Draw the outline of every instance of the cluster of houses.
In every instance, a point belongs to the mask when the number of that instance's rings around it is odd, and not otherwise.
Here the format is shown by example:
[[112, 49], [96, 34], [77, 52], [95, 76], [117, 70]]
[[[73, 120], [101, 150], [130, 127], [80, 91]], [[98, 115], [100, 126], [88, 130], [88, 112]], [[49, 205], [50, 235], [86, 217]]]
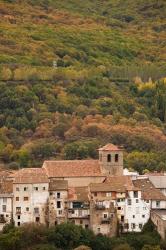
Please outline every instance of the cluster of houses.
[[0, 229], [2, 230], [6, 223], [14, 222], [15, 226], [20, 226], [26, 223], [31, 223], [44, 224], [48, 226], [53, 226], [67, 221], [93, 230], [95, 234], [101, 233], [108, 236], [115, 236], [118, 231], [122, 232], [140, 232], [147, 221], [151, 218], [162, 238], [165, 238], [166, 226], [166, 178], [165, 174], [142, 176], [134, 173], [124, 172], [123, 165], [123, 148], [112, 144], [108, 144], [99, 149], [99, 160], [77, 160], [45, 161], [41, 168], [25, 168], [14, 172], [4, 171], [0, 171]]

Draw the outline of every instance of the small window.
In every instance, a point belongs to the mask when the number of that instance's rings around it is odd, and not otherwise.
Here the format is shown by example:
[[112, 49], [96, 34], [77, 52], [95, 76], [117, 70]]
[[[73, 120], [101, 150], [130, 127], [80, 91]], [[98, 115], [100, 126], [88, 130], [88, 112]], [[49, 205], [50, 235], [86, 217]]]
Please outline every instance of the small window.
[[20, 222], [18, 222], [17, 225], [20, 226]]
[[26, 207], [26, 211], [28, 212], [29, 211], [29, 207]]
[[6, 213], [6, 217], [9, 217], [8, 213], [7, 215]]
[[94, 196], [97, 197], [97, 192], [94, 192]]
[[46, 190], [46, 187], [43, 187], [43, 191]]
[[80, 224], [82, 225], [83, 224], [83, 220], [80, 220]]
[[121, 218], [121, 222], [124, 222], [124, 216], [122, 214]]
[[2, 211], [5, 212], [6, 212], [6, 205], [3, 205], [2, 207]]
[[106, 195], [107, 197], [111, 197], [112, 193], [111, 192], [107, 192]]
[[21, 207], [16, 207], [16, 213], [21, 213]]
[[7, 198], [3, 198], [3, 203], [7, 203]]
[[132, 205], [132, 203], [131, 199], [128, 199], [128, 205]]
[[20, 219], [20, 215], [18, 215], [17, 217], [18, 221]]
[[59, 201], [57, 201], [57, 208], [61, 208], [61, 202]]
[[143, 225], [141, 224], [139, 224], [139, 229], [142, 229], [143, 227]]
[[27, 191], [29, 189], [26, 187], [24, 187], [24, 191]]
[[149, 203], [149, 200], [146, 200], [146, 203]]
[[121, 207], [118, 207], [118, 210], [121, 210]]
[[59, 210], [58, 213], [60, 215], [62, 215], [62, 210]]
[[131, 226], [132, 229], [135, 229], [135, 223], [132, 223]]
[[20, 191], [18, 186], [17, 188], [16, 186], [16, 191]]
[[103, 216], [105, 219], [108, 218], [108, 214], [104, 214]]
[[36, 219], [36, 222], [40, 222], [40, 217], [36, 217], [35, 221]]
[[135, 218], [135, 215], [133, 215], [133, 218]]
[[145, 218], [145, 215], [142, 215], [142, 218]]
[[60, 192], [57, 193], [57, 198], [60, 198]]
[[128, 230], [129, 229], [129, 225], [130, 224], [126, 223], [124, 224], [124, 228]]
[[119, 155], [117, 154], [115, 154], [115, 162], [118, 162], [119, 160]]
[[54, 193], [51, 192], [48, 194], [52, 195]]
[[111, 162], [111, 154], [108, 154], [107, 157], [107, 162]]
[[136, 203], [139, 203], [139, 201], [140, 200], [136, 199]]
[[34, 187], [34, 190], [37, 191], [38, 191], [38, 187]]
[[24, 197], [24, 201], [28, 201], [30, 199], [28, 197]]
[[133, 194], [134, 194], [134, 198], [138, 198], [138, 191], [134, 191]]
[[159, 208], [160, 206], [160, 201], [156, 201], [156, 207]]
[[16, 201], [19, 201], [19, 197], [16, 197]]
[[39, 208], [37, 207], [34, 208], [34, 212], [35, 214], [39, 213]]

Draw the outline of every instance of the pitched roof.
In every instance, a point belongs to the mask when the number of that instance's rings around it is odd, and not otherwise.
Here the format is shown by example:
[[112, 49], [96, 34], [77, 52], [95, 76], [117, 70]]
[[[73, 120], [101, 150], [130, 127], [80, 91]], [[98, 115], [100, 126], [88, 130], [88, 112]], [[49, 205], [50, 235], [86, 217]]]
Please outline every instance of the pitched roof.
[[112, 183], [93, 183], [89, 185], [90, 191], [91, 192], [109, 192], [113, 191], [120, 192], [124, 192], [122, 193], [126, 192], [126, 188], [124, 186], [112, 185]]
[[125, 190], [138, 190], [138, 188], [134, 186], [132, 180], [131, 176], [110, 176], [106, 178], [104, 182], [107, 183], [108, 183], [114, 188], [118, 190], [118, 188], [123, 188], [121, 189], [125, 188]]
[[166, 188], [166, 176], [149, 176], [149, 180], [152, 182], [155, 187], [160, 189], [161, 188]]
[[73, 201], [78, 201], [82, 202], [80, 201], [84, 202], [89, 201], [88, 192], [88, 187], [71, 187], [70, 189], [69, 187], [68, 194], [68, 200]]
[[117, 146], [113, 144], [108, 144], [104, 146], [100, 148], [99, 147], [99, 151], [122, 151], [123, 149], [123, 147]]
[[98, 160], [64, 160], [60, 161], [45, 161], [42, 168], [46, 170], [46, 175], [47, 173], [48, 177], [77, 177], [104, 176], [101, 172], [99, 162]]
[[67, 190], [68, 188], [68, 181], [66, 180], [51, 180], [49, 184], [49, 189], [50, 191], [63, 190]]
[[164, 195], [161, 191], [154, 187], [154, 186], [147, 177], [146, 179], [138, 179], [133, 181], [133, 182], [135, 186], [140, 188], [142, 191], [142, 198], [145, 200], [166, 200], [166, 196], [164, 196]]
[[18, 183], [22, 184], [25, 183], [29, 184], [38, 183], [48, 183], [48, 178], [44, 169], [40, 168], [26, 168], [22, 169], [16, 172], [13, 176], [13, 183]]
[[0, 194], [1, 196], [5, 194], [12, 194], [13, 190], [13, 182], [8, 180], [3, 180], [5, 181], [1, 181], [0, 184]]

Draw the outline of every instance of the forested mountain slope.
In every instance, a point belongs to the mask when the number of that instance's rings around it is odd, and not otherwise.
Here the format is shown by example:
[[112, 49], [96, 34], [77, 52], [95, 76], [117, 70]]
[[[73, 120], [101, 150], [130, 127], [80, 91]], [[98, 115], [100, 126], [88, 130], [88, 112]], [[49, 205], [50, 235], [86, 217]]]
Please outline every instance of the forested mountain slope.
[[[71, 159], [80, 158], [97, 157], [96, 148], [105, 143], [110, 142], [124, 145], [126, 150], [125, 165], [130, 168], [135, 168], [141, 172], [145, 169], [154, 170], [166, 170], [166, 158], [165, 154], [166, 146], [166, 129], [165, 125], [166, 117], [166, 82], [164, 78], [166, 74], [166, 22], [165, 18], [166, 4], [165, 0], [125, 0], [94, 1], [54, 0], [0, 0], [0, 7], [0, 150], [1, 162], [7, 166], [13, 168], [20, 166], [40, 166], [44, 159], [55, 158], [64, 158]], [[53, 60], [58, 65], [53, 68]]]

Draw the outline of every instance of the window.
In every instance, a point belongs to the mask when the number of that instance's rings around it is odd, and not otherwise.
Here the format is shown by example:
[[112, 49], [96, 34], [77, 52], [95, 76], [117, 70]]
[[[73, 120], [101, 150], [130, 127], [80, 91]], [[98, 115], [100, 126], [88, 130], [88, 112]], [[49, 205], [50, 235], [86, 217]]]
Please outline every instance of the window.
[[118, 207], [118, 210], [121, 210], [121, 207]]
[[26, 187], [24, 187], [24, 191], [27, 191], [29, 189]]
[[156, 201], [156, 207], [159, 208], [160, 206], [160, 201]]
[[35, 214], [39, 213], [39, 208], [37, 207], [34, 208], [34, 212]]
[[57, 198], [60, 198], [60, 192], [57, 193]]
[[141, 224], [139, 224], [139, 229], [142, 229], [143, 225]]
[[142, 218], [145, 218], [145, 215], [142, 215]]
[[52, 195], [54, 193], [51, 192], [48, 194]]
[[82, 225], [83, 224], [83, 220], [80, 220], [80, 224]]
[[19, 187], [16, 187], [16, 191], [19, 191]]
[[146, 203], [149, 203], [149, 200], [146, 200]]
[[124, 224], [124, 228], [128, 230], [129, 229], [129, 225], [130, 224], [126, 223]]
[[97, 192], [95, 192], [94, 194], [95, 198], [97, 196]]
[[36, 217], [35, 221], [36, 219], [36, 222], [40, 222], [40, 217]]
[[107, 192], [106, 195], [107, 197], [111, 197], [111, 192]]
[[38, 187], [34, 187], [34, 190], [37, 191], [38, 191]]
[[131, 226], [132, 229], [135, 229], [135, 223], [132, 223]]
[[134, 198], [138, 198], [138, 191], [134, 191], [133, 194], [134, 194]]
[[108, 214], [104, 214], [103, 216], [105, 219], [108, 218]]
[[26, 211], [28, 212], [29, 211], [29, 207], [26, 207]]
[[119, 160], [119, 155], [117, 154], [115, 154], [115, 162], [118, 162]]
[[6, 205], [2, 205], [2, 211], [5, 212], [6, 212]]
[[131, 199], [128, 199], [128, 205], [132, 205]]
[[20, 222], [18, 222], [17, 225], [20, 226]]
[[121, 222], [124, 222], [124, 216], [122, 214], [121, 218]]
[[19, 197], [16, 197], [16, 201], [19, 201]]
[[28, 197], [24, 197], [24, 201], [28, 201], [30, 199]]
[[18, 220], [20, 219], [20, 215], [17, 216]]
[[43, 187], [43, 191], [46, 190], [46, 187]]
[[16, 207], [16, 213], [21, 213], [21, 207]]
[[58, 213], [60, 215], [62, 215], [62, 210], [59, 210]]
[[136, 203], [139, 203], [139, 201], [140, 200], [136, 199]]
[[61, 208], [61, 202], [59, 201], [57, 201], [57, 208]]
[[135, 215], [133, 215], [133, 218], [135, 218]]
[[3, 198], [3, 203], [7, 203], [7, 198]]
[[107, 162], [111, 162], [111, 154], [108, 154], [107, 157]]

